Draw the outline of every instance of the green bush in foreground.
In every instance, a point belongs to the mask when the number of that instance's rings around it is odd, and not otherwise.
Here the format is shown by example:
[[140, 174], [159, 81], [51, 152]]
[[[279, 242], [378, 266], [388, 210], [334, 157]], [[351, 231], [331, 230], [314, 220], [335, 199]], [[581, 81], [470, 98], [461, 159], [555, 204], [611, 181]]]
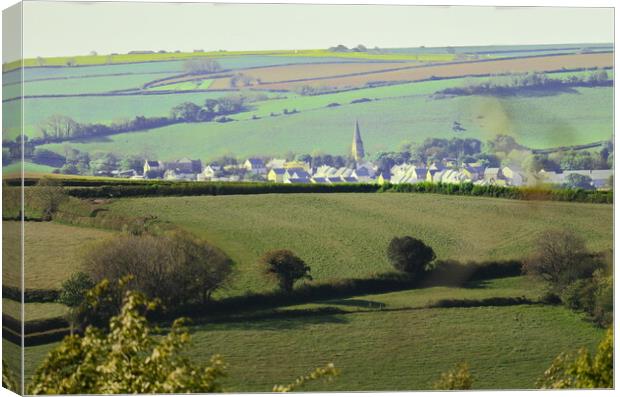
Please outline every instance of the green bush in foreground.
[[537, 383], [538, 387], [546, 389], [570, 389], [593, 388], [613, 388], [613, 329], [610, 327], [599, 345], [594, 357], [584, 348], [579, 351], [576, 357], [570, 354], [562, 353], [555, 359], [549, 369], [547, 369], [542, 377]]
[[433, 388], [436, 390], [468, 390], [472, 388], [473, 380], [469, 371], [469, 365], [464, 362], [457, 365], [456, 368], [447, 372], [442, 374], [439, 380], [434, 384]]
[[[151, 329], [145, 316], [146, 312], [154, 309], [158, 305], [137, 291], [128, 291], [125, 295], [120, 313], [110, 319], [108, 333], [91, 326], [87, 328], [83, 336], [75, 335], [67, 336], [60, 345], [51, 351], [34, 375], [28, 387], [28, 394], [106, 394], [203, 393], [223, 392], [220, 379], [226, 376], [226, 365], [219, 355], [213, 355], [207, 365], [192, 363], [185, 352], [191, 338], [182, 318], [175, 320], [169, 333], [161, 337], [156, 337], [156, 330]], [[274, 386], [274, 391], [291, 391], [299, 388], [309, 381], [337, 375], [338, 371], [331, 363], [286, 386]]]

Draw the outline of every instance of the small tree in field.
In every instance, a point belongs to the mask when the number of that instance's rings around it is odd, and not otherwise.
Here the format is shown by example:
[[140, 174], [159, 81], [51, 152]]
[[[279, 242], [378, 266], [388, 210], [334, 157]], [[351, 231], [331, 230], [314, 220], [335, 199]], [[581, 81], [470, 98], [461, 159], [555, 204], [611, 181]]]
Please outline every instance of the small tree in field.
[[387, 255], [390, 262], [396, 270], [407, 273], [413, 276], [425, 270], [426, 266], [434, 260], [436, 256], [432, 248], [420, 240], [409, 236], [402, 237], [394, 237], [390, 242], [387, 249]]
[[64, 282], [61, 287], [61, 291], [57, 301], [62, 304], [66, 305], [69, 309], [68, 316], [67, 315], [70, 325], [70, 331], [72, 335], [77, 318], [77, 309], [85, 300], [85, 296], [87, 291], [94, 287], [94, 283], [88, 275], [82, 272], [78, 272], [71, 275], [69, 279]]
[[310, 269], [302, 259], [298, 257], [292, 252], [288, 250], [273, 250], [264, 254], [260, 261], [261, 266], [263, 267], [266, 274], [276, 279], [281, 290], [288, 293], [292, 291], [294, 283], [298, 280], [303, 279], [312, 279], [309, 273]]
[[43, 219], [47, 221], [51, 220], [54, 213], [58, 210], [60, 206], [67, 198], [63, 188], [58, 181], [48, 178], [41, 178], [36, 185], [32, 189], [33, 193], [33, 197], [38, 207], [41, 208]]
[[536, 236], [534, 253], [524, 262], [523, 270], [527, 274], [541, 278], [549, 283], [553, 292], [560, 292], [568, 285], [581, 278], [586, 278], [592, 276], [593, 272], [602, 265], [595, 255], [586, 250], [585, 240], [570, 231], [560, 230], [547, 230]]

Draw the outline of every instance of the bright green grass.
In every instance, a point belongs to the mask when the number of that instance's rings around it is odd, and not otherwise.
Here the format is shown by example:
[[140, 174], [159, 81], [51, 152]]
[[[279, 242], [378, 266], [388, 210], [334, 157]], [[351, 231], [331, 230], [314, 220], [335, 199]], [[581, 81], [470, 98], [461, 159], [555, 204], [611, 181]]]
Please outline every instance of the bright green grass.
[[[50, 173], [56, 168], [45, 165], [32, 163], [28, 162], [24, 162], [24, 171], [28, 173]], [[21, 163], [13, 163], [3, 167], [2, 170], [3, 174], [14, 174], [21, 173]]]
[[[492, 97], [470, 96], [445, 99], [432, 99], [427, 96], [416, 96], [388, 99], [339, 107], [304, 110], [297, 114], [233, 122], [224, 124], [212, 123], [179, 124], [143, 132], [121, 134], [88, 143], [70, 143], [72, 147], [85, 151], [109, 151], [121, 154], [136, 154], [148, 147], [153, 157], [165, 160], [185, 157], [207, 159], [231, 152], [239, 156], [264, 155], [281, 155], [289, 151], [300, 153], [322, 152], [343, 155], [349, 150], [354, 120], [359, 120], [367, 153], [397, 150], [403, 142], [421, 142], [427, 137], [492, 139], [497, 134], [512, 135], [520, 143], [532, 148], [544, 148], [557, 146], [582, 144], [611, 138], [613, 129], [613, 90], [609, 88], [579, 88], [575, 94], [569, 93], [540, 97]], [[456, 134], [451, 128], [454, 121], [459, 121], [467, 131]], [[63, 151], [66, 143], [43, 146], [59, 153]], [[290, 105], [284, 101], [276, 107], [292, 109], [300, 99], [293, 99]], [[233, 118], [243, 118], [236, 114]]]
[[[340, 306], [358, 307], [347, 314], [328, 315], [308, 314], [303, 317], [296, 317], [208, 324], [192, 327], [192, 347], [188, 352], [194, 360], [204, 362], [211, 354], [220, 353], [229, 365], [229, 376], [224, 382], [229, 391], [269, 391], [275, 383], [287, 383], [316, 367], [332, 361], [343, 372], [334, 383], [315, 382], [306, 390], [415, 390], [428, 389], [441, 373], [450, 369], [457, 363], [466, 360], [470, 365], [475, 388], [534, 388], [536, 379], [543, 373], [557, 354], [584, 346], [593, 349], [602, 335], [602, 330], [596, 328], [565, 308], [557, 306], [527, 306], [432, 309], [419, 308], [415, 302], [423, 303], [428, 297], [476, 298], [482, 296], [503, 296], [507, 291], [528, 293], [531, 289], [522, 278], [491, 281], [480, 289], [430, 289], [357, 297], [342, 301]], [[30, 376], [54, 344], [26, 348], [26, 377]], [[368, 309], [363, 305], [369, 300], [386, 304], [383, 310]]]
[[[24, 238], [25, 252], [25, 285], [26, 289], [35, 288], [59, 288], [62, 282], [69, 278], [72, 273], [81, 269], [82, 258], [92, 244], [99, 242], [113, 235], [113, 233], [103, 230], [81, 227], [70, 226], [49, 222], [26, 222]], [[18, 275], [11, 272], [5, 267], [3, 275], [3, 285], [18, 286], [19, 282]], [[3, 235], [3, 244], [14, 247], [20, 239], [17, 233]], [[10, 251], [6, 256], [7, 263], [16, 263], [19, 253]], [[11, 229], [18, 222], [8, 221], [3, 221], [3, 228]]]
[[[139, 114], [147, 117], [168, 116], [172, 107], [187, 101], [202, 104], [208, 98], [216, 98], [231, 94], [224, 92], [203, 92], [201, 93], [190, 93], [159, 95], [133, 95], [111, 96], [73, 97], [26, 99], [24, 109], [24, 133], [30, 137], [41, 137], [39, 126], [49, 117], [56, 114], [67, 115], [79, 122], [86, 123], [102, 123], [107, 124], [117, 121], [133, 118]], [[3, 139], [13, 139], [20, 134], [21, 101], [3, 102]], [[151, 145], [144, 143], [140, 148], [147, 149]], [[107, 137], [101, 139], [107, 142]]]
[[208, 80], [187, 81], [173, 84], [169, 84], [160, 86], [152, 87], [147, 90], [151, 91], [163, 91], [161, 90], [180, 91], [205, 90], [209, 88], [213, 81], [212, 79], [207, 79]]
[[482, 261], [492, 259], [518, 259], [529, 253], [536, 233], [551, 227], [574, 230], [586, 239], [590, 248], [596, 250], [612, 248], [612, 206], [574, 203], [519, 201], [514, 200], [420, 194], [387, 194], [283, 194], [230, 196], [172, 197], [116, 200], [109, 207], [112, 211], [137, 216], [154, 215], [163, 220], [172, 222], [208, 240], [228, 253], [237, 264], [238, 272], [227, 294], [269, 290], [274, 286], [262, 277], [255, 262], [267, 250], [283, 248], [292, 250], [308, 263], [316, 280], [350, 277], [361, 277], [391, 269], [384, 251], [393, 236], [411, 235], [421, 239], [434, 248], [439, 258]]
[[[170, 76], [169, 72], [168, 73], [156, 74], [109, 76], [103, 76], [61, 79], [56, 79], [33, 81], [24, 83], [24, 96], [59, 95], [67, 95], [91, 93], [103, 93], [117, 91], [134, 89], [139, 90], [145, 84], [151, 81], [163, 78]], [[20, 96], [20, 85], [14, 84], [3, 87], [3, 99], [15, 98]]]

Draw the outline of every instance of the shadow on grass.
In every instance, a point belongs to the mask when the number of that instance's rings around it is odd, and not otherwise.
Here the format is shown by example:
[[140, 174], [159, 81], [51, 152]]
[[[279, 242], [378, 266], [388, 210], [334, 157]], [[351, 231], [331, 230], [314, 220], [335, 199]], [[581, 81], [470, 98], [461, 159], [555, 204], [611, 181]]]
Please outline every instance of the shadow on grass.
[[380, 302], [353, 298], [355, 299], [345, 299], [331, 300], [323, 301], [322, 303], [330, 304], [335, 305], [347, 306], [363, 308], [372, 309], [381, 309], [386, 307], [385, 303]]

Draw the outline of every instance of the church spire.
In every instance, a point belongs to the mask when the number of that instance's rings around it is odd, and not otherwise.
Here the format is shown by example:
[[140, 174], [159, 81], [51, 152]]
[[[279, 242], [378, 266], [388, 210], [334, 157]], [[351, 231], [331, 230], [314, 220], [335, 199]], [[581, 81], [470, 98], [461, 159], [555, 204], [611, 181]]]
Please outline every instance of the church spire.
[[359, 127], [358, 121], [356, 119], [355, 124], [352, 147], [352, 157], [358, 162], [364, 159], [365, 154], [362, 140]]

